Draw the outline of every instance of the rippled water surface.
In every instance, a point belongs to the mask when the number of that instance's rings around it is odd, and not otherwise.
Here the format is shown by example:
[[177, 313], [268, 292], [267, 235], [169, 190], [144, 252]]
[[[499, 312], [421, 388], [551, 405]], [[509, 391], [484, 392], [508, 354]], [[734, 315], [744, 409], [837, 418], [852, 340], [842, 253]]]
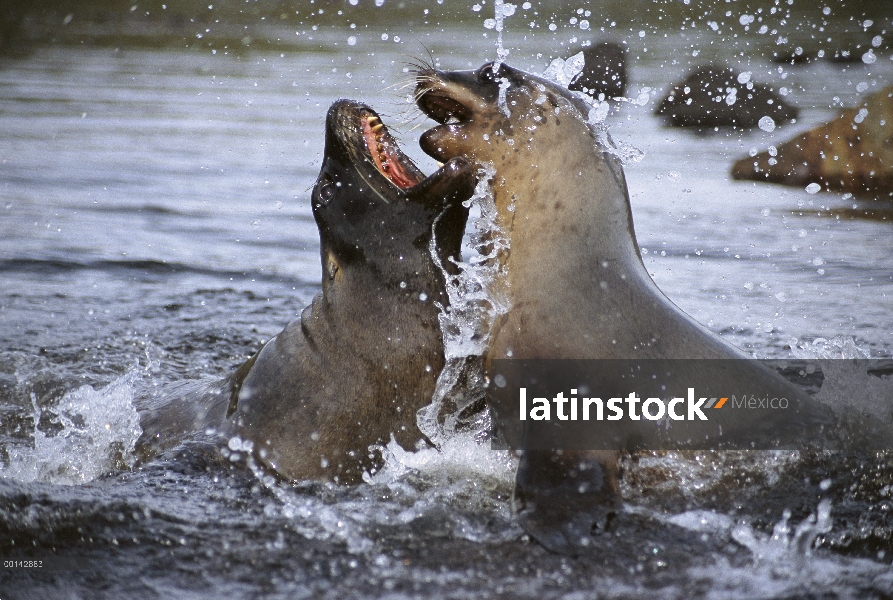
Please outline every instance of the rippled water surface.
[[[133, 399], [157, 389], [225, 376], [299, 313], [319, 289], [318, 239], [308, 195], [320, 165], [325, 110], [338, 97], [361, 99], [379, 110], [426, 172], [434, 168], [416, 144], [427, 123], [407, 101], [405, 61], [430, 52], [444, 69], [474, 68], [495, 56], [492, 31], [418, 28], [398, 42], [369, 34], [348, 45], [346, 33], [318, 32], [314, 45], [286, 52], [51, 46], [0, 61], [0, 456], [0, 555], [84, 557], [90, 570], [34, 572], [0, 570], [1, 598], [432, 597], [466, 598], [713, 597], [717, 598], [888, 597], [893, 594], [893, 468], [887, 456], [645, 456], [627, 460], [624, 493], [629, 506], [580, 559], [551, 555], [525, 537], [510, 513], [514, 458], [458, 436], [438, 450], [409, 454], [390, 446], [386, 467], [364, 484], [350, 488], [317, 484], [282, 486], [245, 465], [239, 451], [198, 444], [180, 447], [135, 470], [126, 452], [137, 426]], [[782, 69], [737, 45], [715, 45], [706, 37], [620, 32], [631, 48], [631, 101], [614, 105], [607, 121], [615, 140], [644, 154], [626, 167], [637, 236], [650, 272], [671, 299], [710, 329], [759, 357], [790, 357], [791, 347], [888, 358], [893, 352], [893, 238], [890, 219], [853, 219], [847, 209], [865, 204], [839, 195], [729, 181], [732, 160], [781, 141], [832, 116], [838, 107], [893, 81], [893, 63], [885, 54], [872, 65], [819, 63]], [[803, 108], [799, 121], [772, 131], [695, 133], [666, 129], [651, 115], [661, 93], [693, 64], [718, 57], [753, 73], [753, 79], [789, 88], [788, 100]], [[541, 73], [551, 58], [570, 55], [568, 36], [528, 35], [520, 19], [505, 35], [510, 64]]]

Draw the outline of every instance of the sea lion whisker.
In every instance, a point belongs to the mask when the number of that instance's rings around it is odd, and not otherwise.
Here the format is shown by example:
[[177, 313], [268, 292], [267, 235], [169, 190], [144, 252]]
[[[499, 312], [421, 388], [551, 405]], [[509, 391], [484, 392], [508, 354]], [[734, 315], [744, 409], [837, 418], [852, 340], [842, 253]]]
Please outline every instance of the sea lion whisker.
[[417, 123], [412, 127], [411, 127], [407, 133], [413, 132], [414, 131], [423, 125], [424, 125], [424, 121], [421, 121]]
[[415, 83], [415, 79], [410, 77], [406, 77], [408, 78], [403, 79], [382, 88], [381, 87], [381, 91], [391, 90], [392, 89], [405, 87], [407, 85]]
[[429, 55], [429, 59], [427, 62], [424, 58], [417, 56], [410, 56], [408, 60], [412, 62], [405, 62], [406, 65], [416, 67], [422, 70], [426, 70], [431, 71], [435, 70], [434, 66], [435, 60], [432, 52], [423, 43], [422, 46]]

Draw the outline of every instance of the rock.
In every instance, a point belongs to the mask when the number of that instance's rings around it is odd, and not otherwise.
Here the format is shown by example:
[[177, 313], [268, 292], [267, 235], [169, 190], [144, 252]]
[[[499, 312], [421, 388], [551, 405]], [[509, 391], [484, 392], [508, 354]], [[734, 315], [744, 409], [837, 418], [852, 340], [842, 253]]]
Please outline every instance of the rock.
[[877, 195], [893, 196], [893, 85], [866, 97], [858, 107], [845, 109], [829, 122], [811, 130], [773, 149], [737, 161], [732, 168], [732, 177], [736, 179], [766, 181], [801, 187], [816, 184], [823, 189], [841, 191], [862, 195]]
[[709, 64], [700, 67], [689, 74], [685, 81], [673, 87], [658, 107], [655, 114], [666, 118], [671, 125], [679, 127], [727, 127], [750, 128], [758, 125], [765, 116], [772, 120], [772, 128], [777, 123], [796, 118], [799, 109], [788, 104], [769, 87], [750, 81], [749, 73], [738, 73], [732, 69], [721, 65]]
[[784, 64], [797, 65], [806, 64], [818, 60], [819, 56], [818, 51], [812, 50], [807, 50], [800, 46], [792, 48], [786, 47], [772, 49], [771, 56], [772, 61], [778, 64]]
[[624, 97], [628, 82], [625, 51], [622, 45], [610, 42], [602, 42], [584, 49], [584, 68], [580, 75], [569, 84], [568, 88], [573, 91], [582, 91], [598, 98], [602, 95], [606, 98]]

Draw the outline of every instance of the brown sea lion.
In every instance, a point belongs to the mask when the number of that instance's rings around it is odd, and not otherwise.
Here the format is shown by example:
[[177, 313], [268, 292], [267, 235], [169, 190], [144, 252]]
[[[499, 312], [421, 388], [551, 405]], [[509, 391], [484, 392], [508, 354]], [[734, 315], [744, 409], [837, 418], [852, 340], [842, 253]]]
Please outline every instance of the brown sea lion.
[[[440, 161], [465, 156], [479, 164], [495, 167], [492, 188], [499, 224], [509, 239], [508, 248], [497, 254], [506, 274], [494, 284], [494, 293], [507, 295], [511, 306], [493, 332], [486, 357], [488, 365], [499, 359], [748, 359], [746, 355], [691, 319], [661, 292], [647, 273], [636, 241], [624, 173], [604, 130], [587, 122], [589, 105], [561, 86], [502, 64], [488, 63], [476, 71], [448, 72], [422, 68], [417, 77], [417, 102], [423, 112], [441, 124], [421, 136], [422, 149]], [[523, 527], [549, 549], [571, 553], [585, 543], [593, 524], [600, 524], [619, 502], [617, 454], [615, 450], [556, 452], [536, 450], [535, 422], [524, 421], [524, 452], [516, 481], [516, 507]], [[771, 370], [749, 360], [688, 361], [675, 375], [675, 381], [702, 389], [719, 380], [734, 390], [756, 384], [772, 393], [784, 393], [796, 408], [786, 415], [792, 431], [805, 424], [828, 422], [829, 412]], [[705, 430], [696, 422], [680, 430], [695, 435], [710, 434], [719, 427], [727, 432], [772, 431], [780, 425], [754, 413], [730, 415], [718, 415]], [[606, 387], [623, 385], [607, 372]]]

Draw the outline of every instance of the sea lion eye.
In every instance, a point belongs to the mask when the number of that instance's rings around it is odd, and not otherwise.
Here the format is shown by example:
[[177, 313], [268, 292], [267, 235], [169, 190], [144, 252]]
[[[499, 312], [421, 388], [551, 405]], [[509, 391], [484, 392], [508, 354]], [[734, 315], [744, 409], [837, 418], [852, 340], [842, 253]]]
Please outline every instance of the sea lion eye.
[[479, 68], [476, 75], [479, 80], [486, 83], [497, 83], [502, 76], [501, 64], [498, 70], [495, 62], [490, 62]]
[[318, 196], [320, 201], [322, 205], [326, 205], [331, 201], [334, 196], [335, 192], [335, 186], [332, 182], [328, 180], [321, 184], [318, 190]]

